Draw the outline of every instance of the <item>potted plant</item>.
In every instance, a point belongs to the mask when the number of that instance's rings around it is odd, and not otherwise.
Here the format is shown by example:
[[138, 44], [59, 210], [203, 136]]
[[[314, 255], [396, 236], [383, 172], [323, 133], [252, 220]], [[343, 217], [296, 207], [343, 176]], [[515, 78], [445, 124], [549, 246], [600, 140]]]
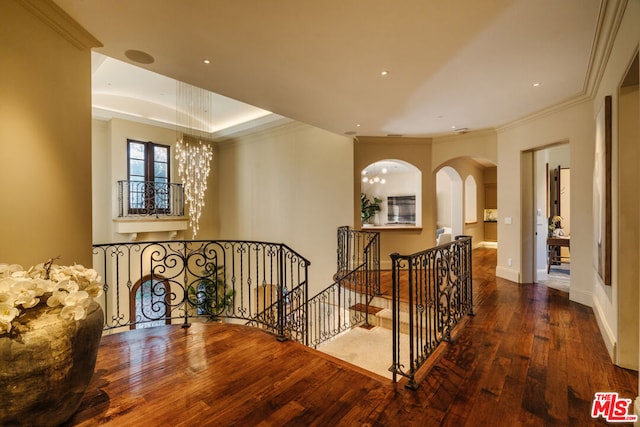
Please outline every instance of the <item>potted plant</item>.
[[224, 277], [224, 266], [218, 266], [216, 262], [207, 262], [204, 267], [201, 278], [196, 285], [189, 286], [189, 300], [191, 304], [197, 308], [197, 315], [208, 315], [211, 319], [215, 319], [227, 309], [232, 304], [232, 300], [234, 293], [233, 289], [226, 289]]
[[63, 266], [53, 265], [53, 258], [47, 262], [25, 269], [18, 265], [0, 263], [0, 393], [3, 402], [0, 406], [0, 425], [59, 425], [69, 419], [78, 408], [93, 375], [103, 327], [103, 309], [96, 300], [104, 292], [101, 279], [96, 271], [79, 265]]
[[379, 205], [382, 201], [382, 200], [374, 196], [372, 201], [365, 193], [361, 193], [361, 219], [363, 224], [370, 223], [376, 212], [380, 211], [380, 207]]

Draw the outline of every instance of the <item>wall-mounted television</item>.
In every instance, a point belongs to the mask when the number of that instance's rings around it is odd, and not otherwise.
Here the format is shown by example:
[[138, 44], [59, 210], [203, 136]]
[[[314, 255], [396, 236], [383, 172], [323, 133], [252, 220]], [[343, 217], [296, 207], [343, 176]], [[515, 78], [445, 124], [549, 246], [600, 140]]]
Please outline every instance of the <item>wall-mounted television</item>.
[[387, 224], [407, 224], [416, 225], [416, 195], [406, 195], [404, 196], [387, 196]]

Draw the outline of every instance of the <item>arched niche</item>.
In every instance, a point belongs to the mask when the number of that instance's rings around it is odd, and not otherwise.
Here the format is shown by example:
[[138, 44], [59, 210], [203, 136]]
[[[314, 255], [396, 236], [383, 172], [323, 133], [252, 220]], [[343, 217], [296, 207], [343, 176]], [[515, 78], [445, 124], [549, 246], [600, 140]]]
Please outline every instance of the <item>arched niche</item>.
[[363, 223], [364, 227], [386, 226], [411, 226], [422, 227], [422, 182], [421, 171], [415, 166], [407, 162], [396, 159], [381, 159], [366, 166], [361, 172], [361, 193], [365, 195], [368, 200], [374, 201], [374, 197], [381, 201], [377, 204], [380, 209], [370, 220]]
[[463, 234], [463, 190], [462, 179], [457, 171], [448, 165], [439, 170], [436, 174], [437, 226], [438, 229], [450, 229], [453, 236]]
[[472, 175], [468, 175], [465, 180], [465, 189], [464, 193], [465, 203], [465, 217], [464, 219], [465, 223], [473, 223], [477, 222], [477, 184], [475, 179]]

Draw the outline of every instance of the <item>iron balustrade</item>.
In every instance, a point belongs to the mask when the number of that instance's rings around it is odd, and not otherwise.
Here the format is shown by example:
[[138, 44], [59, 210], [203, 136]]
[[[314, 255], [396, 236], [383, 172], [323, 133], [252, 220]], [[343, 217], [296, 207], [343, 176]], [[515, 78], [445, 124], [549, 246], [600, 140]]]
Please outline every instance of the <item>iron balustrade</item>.
[[360, 230], [355, 230], [351, 229], [347, 226], [338, 227], [337, 240], [338, 244], [337, 257], [337, 277], [347, 274], [352, 271], [356, 270], [359, 266], [366, 263], [369, 267], [370, 274], [369, 279], [372, 290], [375, 294], [380, 294], [380, 233]]
[[184, 192], [183, 185], [179, 183], [170, 183], [155, 181], [134, 181], [120, 180], [118, 184], [119, 217], [170, 216], [184, 216]]
[[368, 324], [368, 309], [372, 294], [370, 285], [367, 279], [368, 266], [364, 263], [354, 270], [341, 276], [331, 285], [310, 299], [307, 305], [307, 309], [309, 321], [308, 340], [307, 345], [314, 348], [334, 337], [361, 324]]
[[93, 246], [94, 266], [104, 280], [104, 294], [99, 301], [105, 312], [105, 330], [141, 327], [163, 323], [182, 323], [186, 328], [192, 319], [211, 320], [222, 318], [251, 323], [275, 333], [279, 338], [303, 341], [307, 333], [307, 319], [306, 306], [308, 291], [308, 273], [309, 261], [284, 244], [249, 241], [177, 241], [99, 244]]
[[104, 244], [94, 245], [94, 267], [104, 279], [104, 293], [100, 301], [105, 313], [105, 330], [153, 326], [159, 324], [180, 322], [187, 326], [192, 319], [220, 319], [235, 320], [270, 331], [280, 339], [289, 339], [314, 347], [358, 325], [369, 323], [369, 305], [373, 297], [380, 293], [380, 235], [376, 232], [363, 232], [340, 226], [338, 233], [338, 270], [335, 276], [335, 282], [313, 297], [309, 299], [307, 281], [309, 261], [283, 244], [248, 241], [176, 241]]
[[[419, 386], [415, 378], [416, 372], [442, 342], [450, 341], [452, 330], [465, 315], [473, 315], [472, 280], [472, 251], [471, 236], [459, 236], [452, 242], [410, 255], [392, 254], [392, 305], [393, 363], [390, 369], [395, 383], [398, 375], [408, 378], [407, 388], [415, 389]], [[401, 334], [408, 334], [408, 345], [401, 345]]]
[[345, 226], [338, 229], [338, 249], [337, 272], [335, 276], [335, 282], [314, 296], [310, 298], [306, 306], [308, 321], [308, 333], [305, 344], [315, 348], [322, 343], [356, 326], [369, 323], [369, 305], [373, 297], [380, 293], [380, 273], [379, 269], [380, 235], [376, 232], [362, 232]]

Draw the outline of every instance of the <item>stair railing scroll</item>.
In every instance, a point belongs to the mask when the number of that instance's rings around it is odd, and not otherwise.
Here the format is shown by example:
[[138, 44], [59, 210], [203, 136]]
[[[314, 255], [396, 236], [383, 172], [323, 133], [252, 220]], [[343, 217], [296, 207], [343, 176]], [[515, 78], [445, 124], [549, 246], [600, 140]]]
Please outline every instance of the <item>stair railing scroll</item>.
[[[395, 383], [398, 375], [408, 378], [407, 387], [413, 389], [418, 387], [415, 377], [417, 371], [441, 343], [450, 341], [452, 330], [465, 315], [473, 315], [472, 280], [472, 244], [470, 236], [457, 236], [453, 242], [434, 247], [411, 255], [392, 254], [392, 305], [393, 363], [390, 369]], [[401, 346], [401, 333], [409, 336], [408, 345]], [[401, 316], [403, 306], [409, 317]]]

